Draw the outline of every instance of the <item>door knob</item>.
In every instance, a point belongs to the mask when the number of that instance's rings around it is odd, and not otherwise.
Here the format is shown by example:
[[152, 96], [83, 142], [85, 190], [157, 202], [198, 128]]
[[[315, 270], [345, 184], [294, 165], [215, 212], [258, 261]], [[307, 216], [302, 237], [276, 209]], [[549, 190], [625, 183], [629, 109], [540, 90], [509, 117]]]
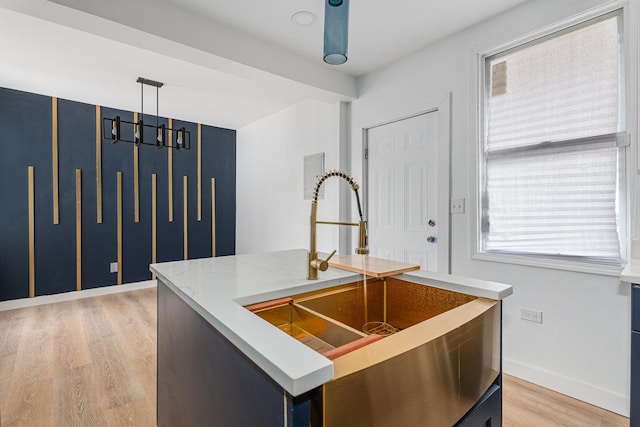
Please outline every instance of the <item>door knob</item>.
[[437, 242], [437, 238], [434, 236], [430, 236], [426, 238], [427, 242], [431, 243], [435, 243]]

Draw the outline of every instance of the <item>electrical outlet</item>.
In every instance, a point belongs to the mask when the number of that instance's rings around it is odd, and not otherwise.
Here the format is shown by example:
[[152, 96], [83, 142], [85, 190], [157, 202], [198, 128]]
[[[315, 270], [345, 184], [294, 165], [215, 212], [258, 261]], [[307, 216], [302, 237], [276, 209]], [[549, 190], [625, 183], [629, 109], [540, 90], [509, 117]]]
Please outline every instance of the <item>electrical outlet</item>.
[[464, 214], [465, 210], [465, 199], [463, 198], [455, 198], [450, 199], [450, 213], [455, 214]]
[[543, 323], [542, 318], [542, 312], [540, 311], [530, 309], [526, 308], [521, 308], [521, 319], [533, 322], [542, 324]]
[[111, 263], [110, 264], [110, 273], [117, 273], [118, 271], [118, 264], [117, 262], [113, 262]]

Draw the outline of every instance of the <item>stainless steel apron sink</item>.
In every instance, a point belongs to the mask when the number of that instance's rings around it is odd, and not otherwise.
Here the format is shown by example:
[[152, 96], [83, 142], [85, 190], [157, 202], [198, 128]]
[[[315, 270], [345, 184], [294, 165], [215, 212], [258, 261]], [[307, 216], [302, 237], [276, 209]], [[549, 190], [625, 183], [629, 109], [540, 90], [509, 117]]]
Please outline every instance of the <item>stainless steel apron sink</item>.
[[388, 277], [383, 279], [368, 280], [366, 286], [361, 281], [341, 286], [252, 305], [246, 307], [271, 324], [334, 361], [334, 379], [323, 386], [312, 399], [312, 426], [372, 426], [407, 425], [452, 426], [469, 410], [488, 389], [500, 373], [500, 307], [499, 302], [394, 278]]

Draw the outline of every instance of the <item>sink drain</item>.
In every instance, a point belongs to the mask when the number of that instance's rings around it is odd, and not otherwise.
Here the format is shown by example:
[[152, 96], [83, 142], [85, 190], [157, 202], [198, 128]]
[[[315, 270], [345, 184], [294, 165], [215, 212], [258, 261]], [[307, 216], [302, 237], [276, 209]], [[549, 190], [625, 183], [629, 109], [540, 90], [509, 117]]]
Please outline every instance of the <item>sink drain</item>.
[[374, 334], [383, 336], [387, 336], [396, 333], [398, 330], [390, 324], [385, 322], [375, 321], [365, 323], [362, 327], [362, 331], [369, 335]]

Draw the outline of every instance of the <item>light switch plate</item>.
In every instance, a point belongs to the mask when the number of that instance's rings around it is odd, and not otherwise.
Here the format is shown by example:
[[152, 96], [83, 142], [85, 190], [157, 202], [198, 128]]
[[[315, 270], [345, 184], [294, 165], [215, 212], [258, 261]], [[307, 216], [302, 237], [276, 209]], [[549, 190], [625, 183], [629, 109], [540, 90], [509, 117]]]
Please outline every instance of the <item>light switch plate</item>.
[[110, 273], [117, 273], [118, 271], [118, 264], [117, 262], [113, 262], [111, 263], [110, 264]]

